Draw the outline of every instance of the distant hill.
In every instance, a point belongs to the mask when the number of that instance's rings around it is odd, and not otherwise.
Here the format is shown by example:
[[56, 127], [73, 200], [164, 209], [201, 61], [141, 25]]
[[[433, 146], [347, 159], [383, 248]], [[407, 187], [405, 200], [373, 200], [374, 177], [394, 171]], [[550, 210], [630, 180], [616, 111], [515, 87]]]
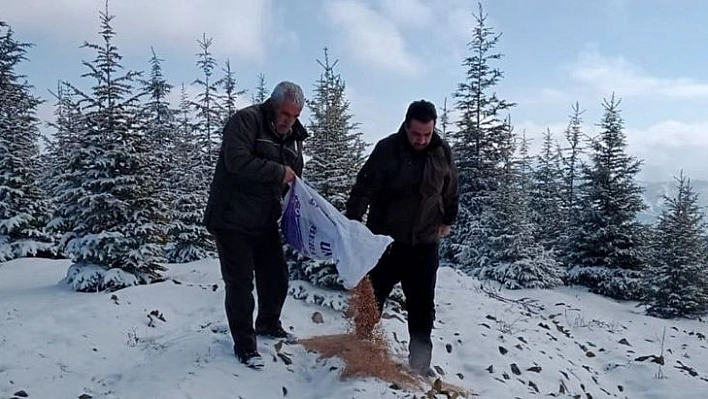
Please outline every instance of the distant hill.
[[[674, 180], [671, 181], [655, 182], [639, 182], [645, 189], [643, 196], [644, 201], [650, 208], [640, 213], [639, 218], [641, 222], [652, 224], [656, 222], [665, 206], [665, 201], [663, 197], [667, 196], [671, 198], [675, 197], [677, 182]], [[700, 205], [704, 207], [704, 213], [708, 213], [708, 180], [695, 180], [691, 179], [691, 183], [694, 192], [698, 193], [698, 201]]]

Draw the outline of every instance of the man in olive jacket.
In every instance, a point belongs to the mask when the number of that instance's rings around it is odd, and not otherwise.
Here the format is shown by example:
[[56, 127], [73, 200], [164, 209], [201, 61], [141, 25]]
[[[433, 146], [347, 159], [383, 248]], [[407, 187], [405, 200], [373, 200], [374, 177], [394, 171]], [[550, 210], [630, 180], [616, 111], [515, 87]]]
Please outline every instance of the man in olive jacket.
[[400, 282], [405, 296], [408, 314], [409, 346], [409, 362], [412, 369], [423, 375], [433, 374], [430, 365], [432, 350], [431, 332], [435, 315], [434, 294], [438, 264], [438, 244], [440, 239], [448, 234], [458, 212], [458, 190], [457, 173], [449, 145], [435, 132], [436, 110], [432, 103], [423, 100], [410, 103], [405, 119], [399, 131], [379, 141], [358, 175], [347, 204], [346, 215], [352, 219], [361, 220], [368, 207], [367, 225], [373, 233], [391, 236], [394, 240], [369, 274], [373, 287], [380, 314], [388, 296], [396, 283]]
[[[288, 287], [288, 271], [284, 256], [277, 222], [281, 215], [281, 201], [289, 183], [303, 171], [302, 141], [308, 136], [298, 118], [305, 102], [301, 87], [290, 82], [281, 82], [275, 88], [270, 98], [262, 104], [253, 105], [238, 111], [229, 119], [223, 131], [222, 144], [212, 183], [204, 220], [208, 230], [215, 236], [225, 288], [225, 304], [227, 317], [234, 344], [235, 353], [243, 364], [255, 369], [263, 368], [264, 363], [257, 350], [256, 334], [284, 338], [290, 335], [282, 328], [280, 318]], [[254, 328], [253, 317], [254, 307], [253, 286], [254, 272], [258, 297], [258, 313]]]

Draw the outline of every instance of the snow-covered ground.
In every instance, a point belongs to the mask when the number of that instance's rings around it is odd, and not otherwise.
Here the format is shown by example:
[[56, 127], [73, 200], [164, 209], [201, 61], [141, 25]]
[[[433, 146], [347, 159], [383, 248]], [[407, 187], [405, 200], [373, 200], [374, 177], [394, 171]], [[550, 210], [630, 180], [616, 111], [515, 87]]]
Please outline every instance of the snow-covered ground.
[[[421, 397], [422, 393], [392, 388], [390, 383], [367, 378], [339, 379], [342, 363], [335, 359], [322, 360], [299, 345], [280, 345], [272, 340], [260, 340], [259, 349], [267, 363], [261, 372], [243, 367], [234, 357], [223, 310], [223, 285], [216, 260], [169, 266], [167, 282], [125, 289], [117, 292], [89, 294], [73, 292], [59, 283], [70, 263], [35, 259], [21, 259], [0, 264], [0, 398], [85, 398], [378, 398]], [[449, 268], [440, 268], [438, 282], [433, 364], [446, 382], [471, 390], [473, 397], [488, 398], [568, 397], [585, 398], [708, 398], [708, 360], [707, 323], [700, 321], [655, 319], [643, 315], [634, 303], [620, 303], [573, 288], [564, 287], [553, 290], [493, 291], [499, 298], [480, 289], [480, 283]], [[343, 333], [348, 325], [341, 312], [289, 297], [284, 308], [284, 325], [301, 338]], [[406, 326], [394, 313], [382, 321], [395, 358], [405, 362]], [[317, 293], [337, 304], [344, 301], [340, 294], [328, 293], [298, 282], [293, 284], [308, 292], [311, 300]], [[313, 312], [322, 312], [324, 323], [314, 323]]]

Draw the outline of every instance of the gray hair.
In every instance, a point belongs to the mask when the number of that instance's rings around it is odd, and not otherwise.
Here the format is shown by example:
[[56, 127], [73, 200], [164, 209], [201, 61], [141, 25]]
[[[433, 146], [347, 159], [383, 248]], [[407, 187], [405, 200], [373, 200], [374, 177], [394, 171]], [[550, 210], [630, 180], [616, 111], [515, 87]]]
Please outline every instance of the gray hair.
[[282, 81], [276, 85], [270, 97], [272, 103], [275, 108], [278, 108], [286, 99], [291, 101], [300, 107], [304, 107], [305, 103], [305, 98], [302, 90], [300, 86], [294, 83], [287, 81]]

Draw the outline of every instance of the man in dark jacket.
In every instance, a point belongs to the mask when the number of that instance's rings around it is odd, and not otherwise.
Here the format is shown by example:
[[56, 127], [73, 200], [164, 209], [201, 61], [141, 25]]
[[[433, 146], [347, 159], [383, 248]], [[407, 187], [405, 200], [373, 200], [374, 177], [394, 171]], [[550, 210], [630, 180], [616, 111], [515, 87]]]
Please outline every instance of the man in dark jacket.
[[[298, 119], [305, 102], [300, 86], [290, 82], [281, 82], [275, 88], [270, 98], [262, 104], [253, 105], [238, 111], [229, 119], [223, 131], [222, 143], [205, 214], [205, 223], [209, 232], [215, 236], [226, 293], [225, 304], [227, 317], [234, 344], [235, 353], [243, 364], [256, 369], [262, 368], [264, 363], [257, 350], [256, 335], [287, 338], [289, 334], [282, 328], [280, 318], [288, 287], [288, 271], [284, 256], [277, 222], [281, 214], [281, 200], [289, 182], [303, 171], [302, 142], [308, 135]], [[258, 297], [258, 313], [254, 328], [253, 317], [254, 307], [253, 286], [254, 272]]]
[[435, 132], [436, 110], [432, 103], [423, 100], [410, 103], [405, 119], [399, 131], [379, 141], [358, 175], [347, 204], [346, 215], [352, 219], [361, 220], [368, 207], [367, 225], [373, 233], [391, 236], [394, 240], [369, 275], [372, 283], [380, 314], [388, 296], [396, 283], [400, 282], [405, 296], [408, 314], [409, 346], [409, 363], [413, 370], [424, 375], [431, 374], [430, 364], [432, 352], [431, 332], [435, 315], [434, 294], [438, 264], [438, 244], [440, 239], [448, 234], [458, 212], [458, 187], [456, 170], [449, 145]]

